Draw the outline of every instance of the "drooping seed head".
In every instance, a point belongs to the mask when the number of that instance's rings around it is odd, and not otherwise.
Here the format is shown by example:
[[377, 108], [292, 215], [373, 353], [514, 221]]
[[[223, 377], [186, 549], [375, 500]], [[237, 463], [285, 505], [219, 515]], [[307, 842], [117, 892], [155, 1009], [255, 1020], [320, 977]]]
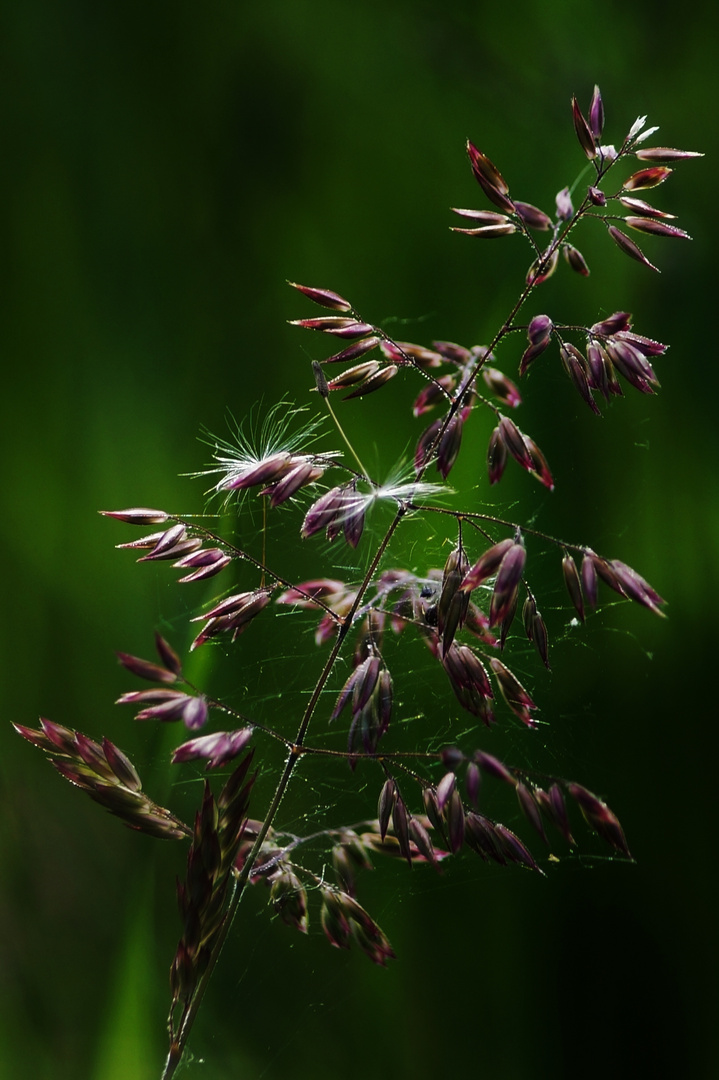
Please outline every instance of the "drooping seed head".
[[461, 589], [468, 592], [476, 588], [484, 581], [496, 573], [505, 556], [516, 542], [511, 538], [506, 538], [488, 549], [467, 572], [461, 583]]
[[603, 103], [599, 87], [595, 85], [590, 104], [588, 115], [588, 121], [591, 132], [596, 140], [601, 139], [604, 125], [604, 112]]
[[[203, 541], [200, 537], [188, 537], [169, 546], [158, 549], [156, 548], [151, 551], [137, 560], [138, 562], [151, 561], [164, 561], [175, 560], [200, 549]], [[163, 542], [162, 537], [158, 544]]]
[[552, 224], [552, 220], [544, 211], [533, 205], [525, 202], [515, 201], [514, 206], [515, 212], [527, 226], [536, 230], [545, 231], [551, 228]]
[[461, 367], [465, 367], [473, 356], [472, 350], [466, 348], [454, 342], [439, 340], [431, 342], [433, 346], [437, 351], [441, 357], [454, 363]]
[[287, 281], [289, 285], [300, 292], [319, 305], [327, 308], [339, 311], [348, 312], [352, 310], [352, 305], [346, 300], [338, 294], [330, 290], [310, 287], [293, 282]]
[[504, 616], [499, 622], [499, 647], [500, 653], [504, 651], [508, 635], [515, 617], [518, 604], [518, 593], [515, 593], [507, 610]]
[[158, 559], [165, 557], [167, 553], [174, 552], [179, 544], [180, 544], [187, 538], [187, 530], [184, 523], [178, 522], [172, 526], [162, 534], [153, 548], [149, 556], [142, 557], [145, 559], [153, 558]]
[[181, 661], [178, 655], [160, 633], [156, 631], [154, 637], [156, 650], [165, 667], [172, 671], [179, 676], [182, 674], [182, 666]]
[[350, 923], [341, 906], [336, 900], [334, 892], [328, 888], [323, 888], [322, 893], [322, 904], [320, 912], [320, 922], [323, 930], [328, 940], [333, 947], [349, 949], [351, 941], [351, 928]]
[[461, 797], [458, 789], [455, 785], [450, 792], [444, 810], [444, 816], [450, 849], [453, 854], [457, 854], [463, 845], [465, 832], [465, 815]]
[[668, 219], [673, 219], [677, 216], [660, 210], [659, 210], [643, 200], [634, 198], [627, 196], [619, 197], [620, 204], [633, 213], [639, 214], [645, 217]]
[[517, 781], [514, 775], [498, 758], [484, 751], [479, 750], [474, 753], [474, 759], [480, 769], [494, 778], [502, 781], [513, 787], [516, 786]]
[[522, 619], [526, 635], [529, 641], [533, 642], [533, 622], [538, 612], [535, 597], [529, 592], [523, 605], [522, 614]]
[[557, 216], [564, 221], [570, 220], [574, 214], [574, 210], [569, 188], [565, 187], [558, 192], [555, 198]]
[[375, 689], [382, 665], [378, 655], [370, 655], [356, 668], [354, 674], [352, 704], [353, 715], [359, 713], [369, 700]]
[[646, 357], [663, 355], [667, 351], [667, 346], [660, 342], [642, 335], [632, 332], [627, 329], [617, 333], [615, 337], [619, 340], [628, 342], [644, 356]]
[[560, 356], [564, 368], [570, 379], [582, 398], [595, 414], [599, 415], [599, 409], [592, 395], [590, 384], [590, 370], [587, 360], [572, 343], [563, 343], [560, 347]]
[[597, 145], [597, 156], [603, 167], [616, 161], [619, 156], [619, 152], [614, 145], [610, 144]]
[[613, 847], [628, 857], [632, 857], [627, 844], [620, 822], [604, 801], [599, 798], [587, 789], [576, 783], [570, 783], [565, 786], [568, 793], [577, 803], [584, 817], [590, 827], [603, 839]]
[[565, 584], [572, 603], [581, 621], [585, 621], [584, 605], [583, 601], [580, 578], [575, 561], [569, 553], [566, 553], [562, 561], [562, 568]]
[[483, 698], [490, 699], [494, 696], [488, 674], [483, 664], [475, 652], [467, 646], [459, 646], [458, 650], [465, 675], [467, 689]]
[[548, 847], [549, 845], [538, 805], [534, 797], [532, 792], [523, 782], [519, 781], [516, 787], [516, 793], [520, 808], [529, 822]]
[[465, 824], [465, 840], [470, 847], [485, 860], [489, 858], [501, 865], [506, 865], [507, 862], [493, 824], [481, 814], [471, 811], [466, 815]]
[[278, 451], [258, 460], [251, 461], [227, 472], [217, 485], [218, 490], [243, 490], [249, 487], [270, 484], [276, 482], [294, 467], [292, 455], [286, 451]]
[[372, 373], [354, 390], [350, 394], [345, 395], [344, 400], [348, 400], [365, 396], [379, 389], [398, 373], [398, 365], [387, 365], [378, 371]]
[[345, 682], [343, 687], [339, 694], [332, 713], [330, 716], [330, 722], [334, 721], [340, 714], [351, 699], [353, 694], [354, 688], [358, 675], [360, 666], [358, 665], [352, 672]]
[[205, 615], [197, 617], [191, 621], [207, 620], [206, 624], [190, 646], [192, 651], [212, 638], [230, 631], [234, 638], [243, 632], [249, 624], [264, 608], [270, 601], [271, 589], [265, 588], [227, 598]]
[[626, 312], [616, 312], [605, 319], [590, 326], [590, 332], [594, 335], [601, 337], [608, 337], [620, 332], [628, 330], [631, 326], [631, 314]]
[[357, 358], [372, 350], [380, 344], [381, 338], [375, 335], [372, 335], [355, 342], [343, 349], [341, 351], [326, 358], [322, 362], [323, 364], [347, 362]]
[[415, 400], [413, 407], [413, 416], [418, 417], [431, 409], [440, 402], [445, 401], [451, 396], [456, 384], [456, 378], [451, 375], [445, 375], [428, 384], [420, 393]]
[[589, 268], [584, 257], [578, 249], [570, 244], [563, 244], [563, 252], [565, 259], [570, 267], [577, 273], [583, 276], [589, 276], [590, 272]]
[[169, 519], [169, 515], [163, 511], [145, 508], [133, 508], [131, 509], [116, 511], [99, 511], [100, 515], [111, 517], [117, 520], [131, 524], [143, 526], [154, 524], [161, 524], [165, 522]]
[[438, 419], [426, 428], [420, 437], [415, 452], [414, 463], [415, 473], [420, 474], [429, 462], [431, 457], [434, 453], [436, 441], [442, 426], [442, 420]]
[[608, 400], [611, 392], [610, 385], [614, 385], [615, 380], [612, 379], [613, 369], [611, 363], [604, 349], [595, 341], [588, 341], [586, 355], [588, 367], [587, 378], [589, 387], [602, 393], [606, 401]]
[[502, 851], [510, 861], [527, 867], [543, 875], [543, 873], [527, 848], [513, 832], [500, 823], [494, 823], [494, 831], [499, 841]]
[[502, 224], [494, 224], [481, 226], [473, 228], [467, 228], [451, 227], [451, 231], [477, 238], [488, 239], [493, 239], [511, 235], [516, 232], [516, 225], [508, 221]]
[[[345, 495], [343, 512], [341, 519], [337, 524], [341, 524], [345, 542], [354, 550], [358, 545], [363, 532], [367, 506], [365, 500], [357, 493], [353, 484]], [[327, 528], [327, 539], [334, 539], [336, 526], [333, 524]]]
[[440, 437], [437, 452], [437, 467], [440, 474], [445, 481], [457, 459], [461, 445], [463, 425], [463, 417], [461, 412], [454, 415]]
[[440, 835], [444, 835], [444, 824], [437, 802], [437, 796], [435, 788], [428, 786], [424, 788], [422, 793], [425, 812], [432, 826], [438, 831]]
[[209, 709], [207, 701], [203, 695], [188, 695], [188, 701], [186, 702], [182, 712], [182, 719], [184, 724], [187, 729], [193, 731], [201, 729], [207, 722]]
[[336, 518], [343, 506], [343, 486], [338, 486], [331, 489], [315, 501], [309, 509], [305, 517], [301, 531], [301, 537], [307, 538], [327, 528]]
[[173, 566], [180, 569], [193, 569], [192, 572], [178, 579], [178, 583], [186, 583], [211, 577], [219, 573], [232, 562], [232, 557], [225, 554], [220, 548], [209, 548], [191, 553], [174, 562]]
[[541, 613], [536, 612], [532, 621], [531, 632], [531, 639], [545, 667], [549, 670], [551, 670], [548, 658], [548, 635], [547, 628]]
[[347, 369], [339, 375], [327, 381], [326, 385], [329, 391], [346, 388], [355, 384], [361, 382], [377, 372], [380, 368], [380, 364], [375, 360], [370, 360], [355, 365]]
[[449, 678], [453, 691], [463, 708], [472, 714], [479, 717], [489, 726], [494, 719], [489, 702], [493, 696], [492, 689], [484, 666], [474, 652], [466, 646], [453, 643], [441, 657], [443, 666]]
[[117, 656], [122, 666], [135, 675], [152, 682], [173, 683], [177, 680], [177, 672], [123, 652], [118, 652]]
[[629, 344], [616, 338], [606, 340], [604, 350], [611, 360], [614, 367], [634, 388], [645, 394], [652, 394], [659, 384], [651, 365], [641, 352]]
[[375, 709], [378, 720], [378, 738], [385, 734], [388, 729], [391, 717], [393, 701], [393, 685], [391, 675], [387, 668], [383, 667], [380, 672], [375, 693]]
[[558, 829], [568, 844], [573, 847], [577, 844], [571, 833], [565, 799], [559, 785], [555, 781], [547, 794], [547, 802], [541, 801], [542, 809], [546, 809], [551, 821]]
[[115, 545], [117, 549], [126, 549], [149, 550], [154, 548], [159, 539], [164, 535], [162, 531], [146, 535], [136, 540]]
[[283, 922], [303, 933], [307, 933], [308, 927], [307, 900], [307, 891], [297, 876], [292, 871], [283, 871], [272, 877], [270, 896], [270, 903]]
[[643, 148], [635, 151], [635, 156], [640, 160], [665, 163], [694, 158], [703, 157], [704, 153], [686, 151], [665, 147], [659, 147]]
[[521, 581], [526, 560], [526, 551], [522, 543], [512, 543], [499, 566], [490, 604], [490, 626], [495, 626], [503, 621], [516, 605], [518, 589]]
[[508, 458], [507, 447], [500, 426], [494, 428], [490, 436], [487, 455], [487, 462], [489, 479], [490, 485], [496, 484], [501, 478], [505, 470]]
[[533, 317], [528, 326], [527, 331], [527, 336], [531, 345], [539, 345], [546, 346], [550, 341], [553, 328], [553, 323], [550, 317], [544, 314], [540, 314]]
[[342, 338], [352, 339], [370, 334], [376, 329], [371, 324], [360, 322], [355, 319], [337, 316], [326, 316], [296, 320], [288, 320], [289, 324], [304, 328], [326, 333]]
[[453, 745], [448, 745], [441, 748], [439, 755], [439, 759], [444, 767], [448, 770], [456, 773], [465, 763], [467, 760], [465, 753], [458, 747]]
[[532, 263], [527, 273], [525, 281], [527, 285], [538, 285], [549, 279], [554, 273], [558, 264], [559, 250], [553, 243]]
[[534, 467], [530, 454], [522, 434], [512, 420], [505, 416], [500, 416], [499, 427], [503, 440], [508, 450], [519, 464], [528, 471], [533, 471]]
[[177, 747], [172, 756], [173, 763], [179, 763], [199, 759], [207, 761], [206, 770], [220, 767], [240, 754], [250, 740], [254, 729], [250, 726], [230, 732], [220, 731], [190, 740]]
[[576, 98], [573, 95], [572, 102], [572, 109], [574, 125], [578, 140], [587, 158], [592, 161], [597, 155], [597, 150], [594, 136], [590, 127], [582, 113]]
[[378, 817], [380, 836], [384, 840], [392, 813], [393, 806], [396, 798], [396, 785], [394, 779], [388, 778], [385, 782], [381, 790], [378, 802]]
[[281, 604], [290, 604], [300, 607], [314, 608], [320, 606], [316, 601], [324, 600], [331, 604], [334, 597], [342, 594], [346, 588], [344, 583], [334, 579], [323, 578], [299, 583], [277, 597], [275, 602]]
[[508, 194], [509, 188], [499, 171], [489, 158], [468, 140], [466, 145], [467, 151], [473, 171], [477, 177], [481, 176], [486, 182], [496, 189], [504, 194]]
[[519, 375], [523, 376], [535, 359], [545, 351], [550, 341], [548, 340], [540, 344], [529, 346], [521, 356], [519, 368]]
[[468, 594], [458, 592], [461, 583], [469, 567], [468, 559], [462, 547], [458, 544], [450, 553], [445, 564], [440, 594], [437, 606], [437, 626], [445, 641], [442, 648], [447, 649], [452, 641], [457, 628], [463, 622], [469, 600]]
[[671, 174], [673, 169], [663, 166], [655, 166], [649, 168], [643, 169], [631, 175], [623, 184], [623, 190], [628, 191], [641, 190], [651, 188], [657, 186], [665, 181]]
[[483, 367], [481, 372], [483, 380], [491, 392], [508, 407], [515, 408], [521, 404], [521, 395], [516, 385], [500, 370], [492, 367]]
[[623, 219], [627, 225], [636, 230], [644, 233], [666, 237], [691, 239], [690, 235], [682, 229], [657, 220], [653, 217], [645, 217], [627, 216]]
[[610, 565], [625, 595], [631, 599], [647, 607], [656, 614], [663, 617], [665, 613], [660, 610], [660, 606], [666, 603], [647, 581], [629, 566], [619, 560], [612, 560]]
[[262, 490], [260, 495], [270, 495], [270, 507], [275, 508], [289, 499], [301, 488], [315, 482], [324, 475], [324, 469], [307, 460], [302, 460], [292, 469], [288, 472], [277, 482]]
[[[162, 695], [156, 694], [152, 700], [146, 695], [122, 695], [117, 703], [124, 704], [150, 700], [152, 702], [136, 714], [136, 719], [140, 721], [155, 720], [162, 722], [172, 722], [184, 720], [186, 711], [197, 700], [194, 696], [179, 692], [173, 692]], [[207, 714], [207, 706], [203, 701], [203, 724]], [[192, 720], [193, 710], [190, 714]], [[202, 726], [198, 723], [196, 727]], [[189, 723], [188, 727], [193, 727]]]
[[440, 353], [431, 349], [408, 342], [401, 341], [395, 342], [387, 340], [383, 340], [380, 347], [383, 354], [391, 361], [399, 365], [411, 363], [423, 369], [430, 368], [435, 368], [442, 365], [443, 359]]
[[425, 860], [436, 865], [438, 861], [429, 834], [422, 823], [416, 817], [411, 817], [408, 824], [409, 837]]
[[123, 786], [133, 791], [139, 792], [142, 787], [140, 778], [133, 764], [125, 754], [107, 738], [103, 738], [102, 743], [103, 754], [112, 771]]
[[545, 457], [542, 452], [532, 438], [525, 435], [523, 437], [534, 466], [529, 472], [550, 491], [554, 490], [554, 484], [553, 477]]
[[468, 797], [473, 807], [476, 809], [478, 804], [479, 794], [481, 786], [481, 775], [479, 767], [474, 761], [470, 761], [467, 766], [465, 777], [465, 784]]
[[143, 793], [140, 779], [132, 763], [121, 750], [105, 738], [99, 744], [81, 733], [43, 719], [40, 730], [35, 731], [19, 725], [13, 725], [18, 733], [48, 754], [54, 768], [69, 781], [89, 794], [91, 798], [119, 818], [130, 828], [162, 839], [183, 839], [189, 834], [188, 828], [168, 811], [156, 804]]
[[411, 867], [412, 862], [412, 852], [409, 840], [409, 832], [408, 828], [409, 820], [405, 804], [397, 789], [392, 809], [392, 825], [395, 836], [399, 844], [400, 851]]
[[598, 588], [597, 573], [595, 565], [595, 560], [596, 556], [591, 552], [586, 552], [583, 557], [580, 572], [584, 597], [593, 610], [596, 609], [598, 596]]
[[492, 658], [490, 665], [495, 676], [500, 690], [508, 705], [518, 718], [529, 727], [535, 727], [536, 723], [532, 716], [530, 711], [537, 708], [531, 697], [513, 673], [500, 661], [496, 658]]
[[505, 215], [496, 212], [457, 208], [451, 208], [453, 212], [462, 217], [476, 222], [481, 225], [502, 225], [508, 223], [510, 219]]
[[512, 200], [508, 197], [509, 187], [499, 171], [489, 158], [468, 140], [466, 146], [467, 152], [474, 177], [480, 185], [488, 199], [501, 210], [510, 214], [514, 212], [514, 206]]

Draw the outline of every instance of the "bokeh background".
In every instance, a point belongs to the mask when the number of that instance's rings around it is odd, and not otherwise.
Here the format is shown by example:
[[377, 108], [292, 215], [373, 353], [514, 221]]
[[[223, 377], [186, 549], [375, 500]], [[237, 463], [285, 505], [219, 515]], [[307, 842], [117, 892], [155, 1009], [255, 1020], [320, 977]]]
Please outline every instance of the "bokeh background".
[[[110, 703], [128, 686], [113, 650], [149, 655], [155, 627], [184, 648], [197, 597], [179, 594], [166, 567], [139, 567], [112, 546], [131, 536], [95, 513], [129, 504], [201, 510], [203, 484], [182, 476], [208, 460], [200, 429], [225, 433], [228, 408], [240, 419], [257, 399], [306, 401], [309, 365], [324, 345], [285, 324], [312, 311], [285, 279], [335, 288], [411, 340], [485, 341], [515, 295], [528, 258], [518, 241], [483, 244], [450, 234], [449, 205], [484, 206], [462, 150], [469, 136], [497, 162], [517, 197], [546, 206], [582, 166], [568, 107], [573, 92], [585, 106], [599, 81], [607, 110], [607, 141], [619, 141], [638, 114], [662, 125], [658, 143], [706, 151], [656, 194], [696, 240], [644, 243], [661, 277], [621, 256], [598, 229], [577, 240], [593, 270], [589, 282], [562, 272], [544, 286], [541, 303], [561, 321], [589, 322], [618, 308], [634, 311], [637, 329], [671, 343], [656, 399], [629, 394], [596, 420], [573, 393], [554, 358], [530, 379], [521, 421], [553, 463], [558, 489], [551, 498], [511, 471], [502, 485], [514, 514], [636, 566], [670, 600], [667, 622], [625, 605], [608, 606], [581, 635], [568, 634], [556, 559], [540, 551], [556, 648], [552, 676], [530, 675], [549, 724], [535, 737], [510, 728], [487, 744], [517, 763], [559, 770], [605, 795], [624, 823], [637, 865], [603, 859], [584, 833], [588, 857], [563, 860], [543, 879], [462, 859], [443, 875], [379, 866], [361, 894], [401, 956], [387, 971], [327, 947], [316, 924], [306, 940], [268, 917], [260, 891], [249, 898], [197, 1025], [188, 1078], [425, 1077], [472, 1070], [499, 1080], [644, 1075], [707, 1078], [719, 1075], [716, 898], [716, 736], [717, 478], [715, 315], [716, 16], [707, 0], [678, 14], [666, 5], [517, 1], [511, 9], [473, 2], [299, 0], [113, 3], [29, 1], [4, 7], [0, 39], [2, 282], [2, 551], [0, 821], [0, 1076], [9, 1080], [154, 1080], [163, 1060], [167, 970], [179, 931], [173, 890], [183, 853], [130, 833], [70, 788], [9, 727], [45, 716], [119, 743], [139, 762], [148, 790], [191, 813], [197, 777], [171, 792], [167, 758], [178, 733], [139, 727]], [[289, 630], [219, 659], [217, 678], [241, 702], [256, 693], [264, 717], [291, 726], [312, 638]], [[369, 465], [394, 465], [418, 434], [405, 407], [412, 388], [396, 379], [384, 392], [342, 412]], [[346, 776], [308, 775], [289, 814], [313, 816], [342, 798]], [[457, 475], [480, 508], [489, 500], [482, 465], [488, 432], [476, 425]], [[284, 549], [278, 528], [273, 551], [309, 577], [323, 568], [317, 551]], [[407, 660], [407, 711], [426, 684], [420, 650]], [[447, 700], [426, 708], [428, 723], [448, 724]], [[346, 814], [370, 813], [378, 782]]]

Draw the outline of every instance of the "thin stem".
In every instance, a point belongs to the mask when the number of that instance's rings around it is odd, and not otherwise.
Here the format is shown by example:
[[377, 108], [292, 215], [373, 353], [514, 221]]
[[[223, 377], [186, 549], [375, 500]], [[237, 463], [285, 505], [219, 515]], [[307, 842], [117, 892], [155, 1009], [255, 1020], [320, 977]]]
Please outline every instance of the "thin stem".
[[263, 510], [262, 533], [262, 560], [263, 567], [261, 572], [260, 587], [263, 588], [265, 584], [266, 569], [265, 571], [266, 561], [267, 527], [267, 499], [263, 497], [262, 506]]
[[331, 417], [337, 429], [350, 451], [358, 465], [363, 478], [369, 480], [369, 474], [362, 463], [358, 455], [341, 425], [332, 407], [329, 397], [327, 395], [324, 399]]

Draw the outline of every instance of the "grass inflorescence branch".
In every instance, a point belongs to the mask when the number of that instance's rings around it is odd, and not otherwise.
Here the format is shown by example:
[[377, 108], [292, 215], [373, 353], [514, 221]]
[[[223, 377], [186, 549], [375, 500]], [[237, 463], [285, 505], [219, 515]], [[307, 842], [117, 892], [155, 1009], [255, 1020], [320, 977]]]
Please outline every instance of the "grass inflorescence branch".
[[[397, 341], [335, 290], [288, 283], [323, 312], [291, 321], [333, 342], [331, 355], [312, 361], [314, 387], [346, 449], [317, 449], [328, 433], [320, 417], [298, 422], [298, 408], [278, 401], [261, 426], [234, 424], [230, 439], [209, 437], [214, 460], [205, 471], [229, 521], [244, 516], [252, 493], [262, 500], [261, 552], [257, 555], [192, 516], [143, 507], [102, 512], [119, 522], [154, 531], [117, 546], [136, 553], [138, 563], [169, 563], [190, 588], [242, 568], [246, 583], [228, 586], [191, 620], [200, 624], [189, 648], [241, 649], [240, 637], [283, 611], [303, 628], [314, 626], [315, 645], [326, 654], [315, 677], [307, 676], [305, 703], [284, 731], [252, 718], [255, 702], [239, 709], [185, 678], [181, 658], [164, 636], [155, 635], [156, 660], [118, 653], [127, 674], [152, 685], [122, 694], [140, 721], [175, 722], [183, 734], [171, 756], [174, 767], [205, 771], [202, 799], [192, 828], [144, 794], [137, 769], [115, 745], [43, 719], [38, 730], [16, 724], [17, 732], [44, 752], [58, 772], [138, 832], [189, 843], [186, 876], [176, 887], [182, 932], [172, 964], [168, 1054], [161, 1077], [170, 1080], [183, 1058], [200, 1006], [248, 885], [266, 885], [270, 910], [289, 926], [307, 934], [312, 896], [319, 898], [319, 925], [334, 948], [357, 947], [381, 967], [396, 955], [386, 935], [357, 900], [357, 881], [379, 856], [435, 868], [468, 849], [487, 862], [543, 873], [558, 851], [580, 851], [582, 821], [617, 857], [632, 858], [622, 826], [604, 799], [577, 782], [512, 766], [489, 752], [485, 734], [500, 722], [536, 729], [544, 691], [519, 680], [510, 653], [533, 648], [542, 667], [550, 668], [551, 643], [533, 563], [537, 545], [557, 548], [556, 578], [564, 581], [570, 618], [582, 624], [599, 604], [600, 587], [663, 616], [664, 599], [628, 564], [502, 516], [476, 510], [445, 484], [461, 452], [464, 428], [477, 414], [491, 417], [486, 483], [499, 484], [510, 459], [549, 492], [556, 488], [550, 465], [537, 443], [514, 421], [525, 374], [546, 364], [551, 347], [580, 398], [595, 415], [630, 388], [651, 396], [660, 388], [655, 369], [667, 346], [635, 330], [631, 314], [620, 310], [591, 325], [569, 324], [538, 310], [520, 324], [519, 317], [561, 263], [585, 279], [590, 269], [575, 241], [578, 230], [599, 224], [622, 254], [655, 268], [622, 227], [660, 238], [688, 238], [643, 193], [665, 183], [677, 163], [700, 154], [645, 144], [656, 129], [640, 117], [617, 146], [604, 142], [604, 102], [595, 87], [586, 116], [574, 98], [571, 119], [585, 160], [579, 180], [559, 190], [552, 213], [519, 199], [490, 157], [468, 141], [470, 170], [491, 209], [453, 209], [463, 222], [454, 232], [483, 241], [518, 235], [529, 247], [532, 260], [510, 309], [484, 345]], [[346, 435], [333, 398], [351, 402], [378, 392], [399, 375], [420, 385], [408, 411], [417, 419], [436, 414], [416, 440], [414, 459], [401, 479], [381, 483], [366, 472], [359, 448]], [[310, 757], [328, 769], [338, 765], [377, 774], [376, 802], [361, 823], [334, 822], [299, 835], [281, 830], [280, 812], [301, 762]], [[421, 702], [422, 716], [439, 711], [456, 738], [418, 748], [406, 746], [394, 684], [394, 654], [406, 639], [417, 639], [447, 692]], [[268, 558], [269, 523], [278, 507], [290, 508], [277, 525], [317, 549], [318, 572], [307, 581]], [[404, 564], [395, 540], [406, 522], [431, 518], [442, 535], [421, 568]], [[285, 754], [266, 807], [253, 805], [255, 776], [269, 740], [284, 745]], [[542, 854], [489, 812], [497, 786], [514, 791], [518, 813]], [[392, 506], [391, 520], [382, 533], [366, 527], [371, 509], [381, 501]], [[500, 365], [497, 351], [521, 340], [516, 360], [517, 382]], [[344, 748], [323, 744], [329, 725], [346, 730]], [[626, 161], [634, 170], [609, 194], [605, 186]], [[332, 867], [333, 881], [305, 863], [315, 855]], [[364, 570], [346, 571], [356, 548], [362, 553]], [[235, 727], [221, 731], [213, 723], [218, 715]], [[572, 204], [588, 169], [591, 182]]]

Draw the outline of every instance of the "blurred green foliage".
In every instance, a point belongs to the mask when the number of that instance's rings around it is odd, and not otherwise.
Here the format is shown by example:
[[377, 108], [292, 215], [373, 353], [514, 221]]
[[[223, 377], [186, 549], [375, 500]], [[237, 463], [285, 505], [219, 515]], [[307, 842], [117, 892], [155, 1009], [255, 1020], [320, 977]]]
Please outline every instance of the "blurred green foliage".
[[[593, 269], [589, 282], [561, 273], [543, 287], [548, 313], [586, 323], [617, 308], [634, 311], [637, 329], [673, 345], [658, 369], [664, 387], [656, 400], [630, 395], [597, 421], [581, 404], [553, 359], [529, 378], [521, 426], [535, 437], [554, 467], [557, 489], [550, 501], [516, 477], [506, 481], [546, 529], [636, 565], [670, 601], [668, 624], [620, 607], [598, 617], [584, 647], [563, 640], [545, 693], [553, 733], [513, 747], [533, 761], [557, 755], [577, 779], [605, 795], [624, 823], [638, 865], [566, 863], [541, 880], [463, 860], [439, 878], [391, 865], [371, 874], [362, 897], [389, 935], [401, 959], [386, 972], [326, 947], [316, 928], [306, 941], [268, 918], [261, 894], [250, 896], [198, 1023], [188, 1078], [429, 1076], [474, 1068], [493, 1078], [715, 1076], [719, 1070], [714, 872], [716, 726], [711, 713], [717, 594], [717, 378], [711, 331], [716, 289], [710, 185], [717, 149], [716, 9], [702, 0], [679, 18], [667, 6], [517, 2], [510, 10], [467, 2], [298, 0], [120, 3], [32, 0], [3, 8], [0, 42], [3, 261], [2, 616], [0, 646], [7, 725], [1, 737], [0, 1076], [9, 1080], [153, 1080], [162, 1059], [167, 970], [179, 931], [173, 883], [185, 853], [132, 835], [71, 790], [8, 726], [44, 716], [114, 740], [141, 762], [145, 784], [159, 800], [168, 797], [167, 756], [176, 734], [134, 725], [110, 703], [127, 685], [112, 650], [148, 655], [154, 627], [182, 638], [192, 600], [177, 593], [163, 569], [139, 568], [111, 546], [126, 539], [95, 510], [143, 504], [187, 512], [202, 507], [202, 483], [177, 476], [205, 464], [200, 428], [224, 433], [227, 408], [240, 418], [257, 398], [304, 400], [322, 344], [284, 325], [307, 310], [285, 279], [338, 289], [372, 320], [406, 319], [399, 337], [485, 341], [515, 298], [528, 259], [513, 241], [480, 244], [449, 233], [449, 205], [484, 205], [463, 154], [469, 136], [497, 162], [516, 196], [546, 207], [582, 166], [568, 107], [572, 92], [587, 104], [595, 80], [603, 89], [610, 142], [644, 112], [661, 127], [660, 143], [706, 151], [705, 160], [682, 167], [657, 198], [696, 239], [692, 245], [646, 240], [661, 277], [623, 258], [598, 231], [576, 239]], [[392, 464], [408, 449], [407, 386], [392, 386], [342, 413], [368, 464]], [[280, 663], [296, 646], [288, 640], [261, 669], [242, 669], [241, 680], [298, 694]], [[486, 431], [471, 435], [461, 467], [482, 485]], [[173, 794], [191, 810], [197, 786]]]

